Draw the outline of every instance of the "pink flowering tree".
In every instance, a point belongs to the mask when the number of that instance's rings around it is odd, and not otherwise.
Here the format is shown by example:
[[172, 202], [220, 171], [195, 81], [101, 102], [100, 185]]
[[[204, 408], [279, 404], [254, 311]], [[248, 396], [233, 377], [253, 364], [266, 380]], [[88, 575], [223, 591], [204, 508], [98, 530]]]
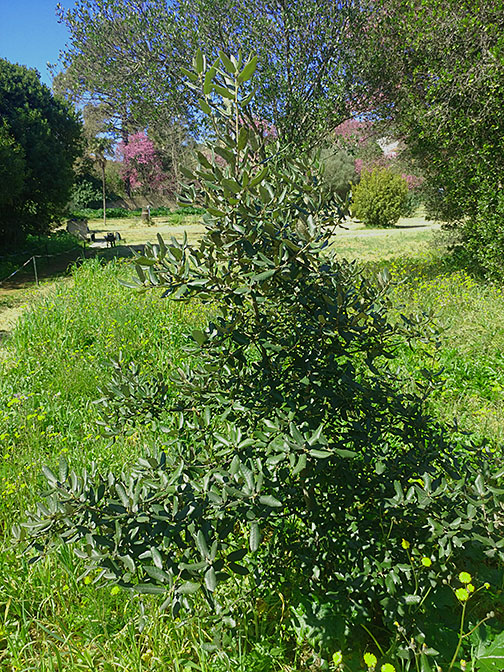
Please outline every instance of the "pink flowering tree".
[[134, 189], [144, 195], [161, 191], [166, 184], [167, 176], [163, 171], [161, 161], [153, 142], [147, 136], [143, 131], [130, 136], [127, 144], [120, 142], [118, 146], [118, 152], [122, 161], [122, 179]]
[[406, 157], [404, 142], [383, 136], [383, 129], [379, 126], [370, 121], [354, 119], [350, 119], [337, 126], [334, 133], [334, 141], [336, 146], [341, 148], [353, 155], [355, 172], [359, 178], [363, 170], [371, 172], [375, 169], [387, 168], [400, 175], [406, 180], [409, 192], [418, 192], [423, 182], [422, 176], [412, 174], [412, 166]]

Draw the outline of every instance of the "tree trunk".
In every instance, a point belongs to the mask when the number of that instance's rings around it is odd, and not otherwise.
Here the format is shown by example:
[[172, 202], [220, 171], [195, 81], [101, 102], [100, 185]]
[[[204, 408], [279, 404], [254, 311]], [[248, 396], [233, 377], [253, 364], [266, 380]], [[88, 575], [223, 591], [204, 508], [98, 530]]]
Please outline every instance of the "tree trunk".
[[142, 223], [149, 224], [151, 223], [150, 212], [150, 206], [142, 206], [141, 219]]
[[[127, 146], [129, 143], [129, 135], [127, 125], [127, 121], [124, 115], [121, 121], [121, 138], [124, 146]], [[131, 197], [131, 188], [130, 179], [127, 175], [124, 182], [125, 186], [125, 192], [127, 197]]]
[[105, 172], [106, 160], [104, 159], [101, 164], [102, 180], [102, 194], [103, 216], [103, 223], [104, 229], [106, 226], [106, 177]]

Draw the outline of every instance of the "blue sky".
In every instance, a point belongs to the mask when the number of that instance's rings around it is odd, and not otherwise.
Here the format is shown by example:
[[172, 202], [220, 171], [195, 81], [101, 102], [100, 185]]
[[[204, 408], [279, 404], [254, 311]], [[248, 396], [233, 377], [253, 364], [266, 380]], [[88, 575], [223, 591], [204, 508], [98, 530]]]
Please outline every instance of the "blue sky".
[[[68, 36], [65, 26], [58, 24], [55, 11], [57, 0], [0, 0], [0, 57], [16, 63], [37, 69], [41, 76], [41, 80], [50, 87], [51, 77], [47, 67], [47, 62], [55, 63], [58, 59], [60, 50], [64, 48]], [[73, 0], [59, 0], [65, 9], [70, 8], [75, 4]]]

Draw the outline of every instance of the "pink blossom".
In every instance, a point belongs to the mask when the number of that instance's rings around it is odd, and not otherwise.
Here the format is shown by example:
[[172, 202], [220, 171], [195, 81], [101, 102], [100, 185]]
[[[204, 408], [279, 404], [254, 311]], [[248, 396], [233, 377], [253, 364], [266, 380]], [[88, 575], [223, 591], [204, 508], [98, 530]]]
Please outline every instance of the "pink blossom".
[[166, 181], [167, 177], [163, 171], [160, 159], [152, 141], [148, 138], [145, 132], [140, 132], [130, 136], [127, 144], [120, 142], [117, 149], [119, 155], [122, 160], [122, 177], [125, 182], [129, 182], [130, 186], [143, 192], [154, 191], [159, 191]]
[[403, 172], [402, 176], [405, 180], [408, 186], [408, 190], [412, 190], [420, 186], [423, 182], [423, 178], [414, 175], [408, 174], [404, 174]]

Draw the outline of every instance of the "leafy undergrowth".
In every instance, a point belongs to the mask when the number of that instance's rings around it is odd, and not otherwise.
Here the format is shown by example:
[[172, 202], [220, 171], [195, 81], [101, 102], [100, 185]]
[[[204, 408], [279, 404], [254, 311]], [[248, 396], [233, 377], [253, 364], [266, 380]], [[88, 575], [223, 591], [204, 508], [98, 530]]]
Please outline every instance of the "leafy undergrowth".
[[399, 258], [385, 264], [395, 285], [394, 293], [397, 306], [407, 311], [421, 310], [429, 314], [434, 333], [430, 347], [403, 350], [400, 360], [413, 376], [425, 368], [437, 371], [429, 401], [431, 411], [443, 422], [456, 423], [461, 431], [470, 432], [481, 442], [489, 441], [495, 449], [504, 442], [504, 287], [474, 278], [466, 269], [453, 268], [440, 252], [431, 250], [415, 257]]
[[[203, 672], [306, 671], [320, 668], [320, 662], [310, 645], [317, 632], [317, 621], [288, 610], [280, 590], [261, 600], [249, 597], [247, 589], [227, 588], [241, 603], [242, 619], [225, 633], [212, 627], [212, 616], [203, 607], [182, 622], [160, 613], [157, 598], [133, 596], [117, 587], [96, 587], [68, 547], [32, 568], [27, 558], [10, 549], [9, 527], [34, 500], [42, 485], [39, 475], [41, 464], [55, 465], [63, 454], [76, 469], [94, 460], [103, 471], [128, 465], [151, 444], [161, 445], [156, 425], [131, 425], [112, 441], [98, 427], [95, 401], [114, 373], [110, 358], [142, 361], [143, 371], [172, 372], [183, 359], [189, 331], [202, 322], [203, 308], [196, 304], [189, 306], [165, 301], [154, 293], [135, 294], [117, 282], [131, 272], [121, 261], [102, 265], [95, 259], [74, 270], [73, 282], [58, 286], [53, 294], [34, 303], [3, 348], [0, 384], [0, 433], [2, 456], [0, 476], [3, 546], [0, 558], [0, 668], [9, 672], [36, 669], [41, 672], [135, 670], [199, 670]], [[438, 347], [402, 351], [399, 362], [411, 375], [433, 362], [443, 366], [430, 403], [435, 413], [445, 421], [458, 414], [460, 426], [490, 440], [495, 449], [501, 440], [503, 407], [504, 295], [501, 287], [479, 283], [464, 272], [442, 269], [438, 258], [426, 257], [388, 263], [393, 279], [399, 281], [394, 291], [397, 304], [431, 311], [440, 328]], [[503, 611], [501, 585], [493, 584], [485, 599], [489, 610]], [[470, 642], [480, 649], [490, 632], [483, 624]]]

